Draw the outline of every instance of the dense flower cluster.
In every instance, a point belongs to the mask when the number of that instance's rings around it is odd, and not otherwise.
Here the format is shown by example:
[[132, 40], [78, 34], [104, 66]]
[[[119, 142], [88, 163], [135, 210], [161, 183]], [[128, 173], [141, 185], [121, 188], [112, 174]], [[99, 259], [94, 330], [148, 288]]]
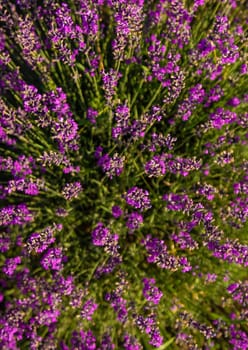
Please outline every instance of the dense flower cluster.
[[248, 96], [247, 92], [248, 72], [248, 6], [247, 1], [223, 0], [62, 0], [0, 0], [0, 295], [0, 348], [4, 350], [77, 350], [138, 350], [155, 348], [166, 349], [216, 349], [248, 350], [248, 286], [247, 277], [248, 255], [247, 227], [248, 215]]

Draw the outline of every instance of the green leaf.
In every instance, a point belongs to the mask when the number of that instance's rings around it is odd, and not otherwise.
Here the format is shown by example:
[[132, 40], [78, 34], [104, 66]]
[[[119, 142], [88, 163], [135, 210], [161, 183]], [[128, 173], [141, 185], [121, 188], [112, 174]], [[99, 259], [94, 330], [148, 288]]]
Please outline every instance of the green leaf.
[[163, 350], [168, 348], [169, 346], [170, 345], [174, 342], [175, 338], [175, 337], [172, 338], [168, 340], [168, 341], [158, 348], [158, 350]]

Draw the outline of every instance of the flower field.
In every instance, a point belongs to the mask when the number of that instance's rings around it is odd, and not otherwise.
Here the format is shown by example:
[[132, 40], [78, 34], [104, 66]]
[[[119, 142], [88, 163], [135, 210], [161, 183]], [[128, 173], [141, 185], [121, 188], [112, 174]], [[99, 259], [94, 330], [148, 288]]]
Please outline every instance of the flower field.
[[198, 350], [248, 350], [248, 39], [248, 2], [244, 0], [28, 0], [0, 0], [0, 312], [0, 350]]

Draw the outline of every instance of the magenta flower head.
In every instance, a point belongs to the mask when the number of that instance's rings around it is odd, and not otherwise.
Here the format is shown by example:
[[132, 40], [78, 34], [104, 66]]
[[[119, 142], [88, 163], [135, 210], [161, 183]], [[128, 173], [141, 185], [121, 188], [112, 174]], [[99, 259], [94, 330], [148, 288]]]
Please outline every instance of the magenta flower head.
[[92, 317], [95, 311], [98, 307], [98, 304], [95, 303], [93, 299], [88, 299], [83, 306], [83, 308], [81, 312], [81, 316], [82, 318], [87, 320], [90, 321], [92, 320]]
[[112, 214], [114, 218], [120, 218], [118, 217], [122, 216], [123, 212], [122, 209], [118, 206], [113, 206], [112, 209]]
[[156, 282], [154, 278], [144, 278], [143, 281], [144, 286], [143, 289], [143, 294], [146, 299], [151, 302], [155, 304], [158, 304], [163, 295], [162, 291], [160, 291], [158, 287], [155, 286], [155, 282]]
[[3, 272], [8, 276], [12, 276], [16, 270], [18, 264], [21, 264], [21, 258], [22, 257], [18, 256], [17, 257], [6, 259], [5, 263], [2, 269]]
[[52, 270], [59, 271], [63, 269], [63, 262], [65, 262], [66, 258], [63, 254], [62, 249], [60, 248], [49, 248], [44, 255], [41, 260], [41, 266], [46, 270]]
[[149, 193], [148, 191], [141, 188], [135, 186], [135, 187], [130, 188], [127, 192], [123, 197], [125, 198], [127, 204], [141, 211], [144, 211], [150, 208], [151, 208], [151, 202], [149, 197]]
[[97, 110], [92, 109], [94, 108], [89, 108], [87, 111], [87, 119], [91, 122], [89, 123], [96, 124], [96, 118], [98, 115], [98, 114]]
[[109, 229], [104, 226], [103, 223], [99, 222], [96, 227], [92, 232], [92, 241], [94, 245], [99, 246], [104, 246], [107, 242], [108, 237], [110, 236], [110, 232]]
[[136, 212], [134, 212], [127, 215], [126, 227], [127, 226], [128, 228], [130, 233], [132, 233], [142, 225], [143, 221], [143, 216], [140, 214]]
[[69, 183], [68, 182], [62, 190], [62, 194], [65, 199], [69, 201], [70, 201], [75, 198], [77, 198], [82, 191], [82, 187], [81, 183], [77, 181], [78, 182]]
[[238, 97], [234, 97], [232, 98], [228, 101], [228, 105], [233, 106], [231, 107], [235, 107], [239, 105], [240, 103], [240, 99]]

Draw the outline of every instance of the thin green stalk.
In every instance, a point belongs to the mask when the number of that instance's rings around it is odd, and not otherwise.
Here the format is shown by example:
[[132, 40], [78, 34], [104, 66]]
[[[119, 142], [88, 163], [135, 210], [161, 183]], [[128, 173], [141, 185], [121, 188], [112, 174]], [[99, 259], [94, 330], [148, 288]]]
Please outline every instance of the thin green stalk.
[[137, 98], [144, 83], [144, 79], [141, 79], [141, 80], [137, 89], [133, 98], [131, 102], [130, 108], [132, 108], [132, 107], [136, 101]]
[[85, 99], [82, 93], [82, 90], [80, 85], [79, 78], [80, 77], [78, 72], [79, 71], [73, 68], [75, 67], [72, 67], [73, 75], [74, 80], [76, 84], [78, 93], [79, 93], [80, 99], [83, 105], [84, 108], [86, 105]]
[[109, 121], [108, 136], [108, 147], [110, 147], [112, 138], [112, 126], [113, 118], [113, 114], [112, 110], [109, 110]]
[[160, 84], [160, 85], [151, 99], [143, 111], [143, 114], [145, 114], [149, 109], [152, 105], [153, 103], [154, 102], [161, 91], [162, 89], [162, 84]]

